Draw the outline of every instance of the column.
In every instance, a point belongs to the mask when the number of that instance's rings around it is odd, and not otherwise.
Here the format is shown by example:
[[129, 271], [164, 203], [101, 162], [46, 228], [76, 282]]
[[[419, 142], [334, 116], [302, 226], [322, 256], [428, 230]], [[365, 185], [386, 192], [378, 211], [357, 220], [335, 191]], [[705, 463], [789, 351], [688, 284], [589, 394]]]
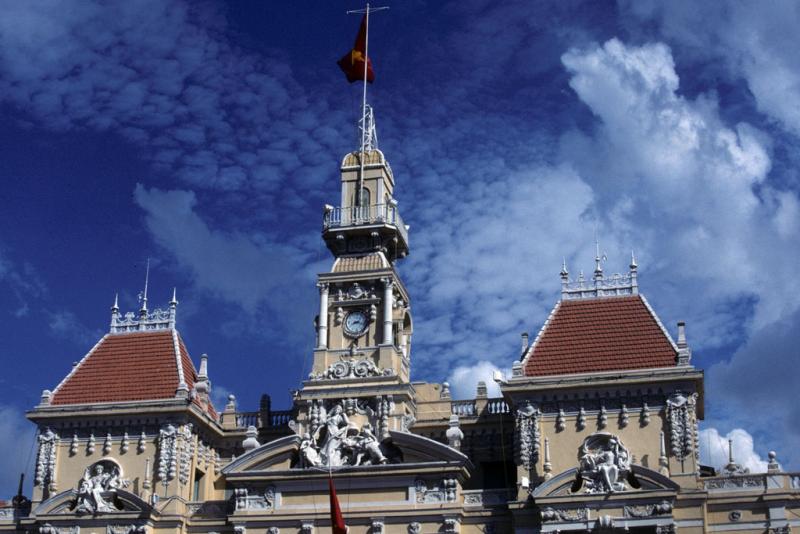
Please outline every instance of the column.
[[392, 328], [393, 282], [391, 278], [383, 278], [382, 281], [384, 285], [383, 308], [383, 324], [383, 345], [389, 345], [393, 343], [392, 334]]
[[320, 295], [320, 302], [317, 337], [317, 348], [322, 349], [327, 348], [328, 312], [328, 301], [329, 287], [328, 283], [323, 283], [321, 282], [316, 285], [319, 287]]

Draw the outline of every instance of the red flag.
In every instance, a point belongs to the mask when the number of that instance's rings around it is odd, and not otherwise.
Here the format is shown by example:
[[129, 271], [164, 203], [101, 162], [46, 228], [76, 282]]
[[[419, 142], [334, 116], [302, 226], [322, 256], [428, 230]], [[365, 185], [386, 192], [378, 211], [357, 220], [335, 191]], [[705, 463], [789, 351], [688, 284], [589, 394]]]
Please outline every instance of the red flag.
[[330, 509], [333, 534], [347, 534], [348, 530], [344, 522], [333, 482], [332, 477], [329, 477], [330, 508]]
[[[364, 63], [366, 55], [366, 35], [367, 31], [366, 24], [366, 14], [362, 19], [361, 25], [352, 50], [339, 60], [338, 64], [346, 76], [348, 81], [352, 83], [360, 80], [364, 81]], [[374, 81], [375, 75], [369, 58], [366, 58], [367, 66], [367, 82], [371, 83]]]

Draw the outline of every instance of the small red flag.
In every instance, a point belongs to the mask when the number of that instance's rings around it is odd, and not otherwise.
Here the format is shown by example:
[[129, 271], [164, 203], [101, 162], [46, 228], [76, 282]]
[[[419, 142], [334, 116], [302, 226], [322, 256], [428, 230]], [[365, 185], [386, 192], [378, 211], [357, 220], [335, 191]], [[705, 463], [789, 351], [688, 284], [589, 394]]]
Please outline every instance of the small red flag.
[[329, 477], [330, 508], [332, 529], [333, 534], [347, 534], [348, 530], [344, 522], [332, 477]]
[[337, 63], [345, 74], [349, 82], [352, 83], [360, 80], [364, 81], [364, 62], [366, 58], [367, 70], [366, 74], [367, 78], [367, 82], [372, 83], [375, 77], [370, 58], [366, 57], [366, 28], [367, 19], [365, 15], [362, 19], [361, 25], [352, 50], [340, 59]]

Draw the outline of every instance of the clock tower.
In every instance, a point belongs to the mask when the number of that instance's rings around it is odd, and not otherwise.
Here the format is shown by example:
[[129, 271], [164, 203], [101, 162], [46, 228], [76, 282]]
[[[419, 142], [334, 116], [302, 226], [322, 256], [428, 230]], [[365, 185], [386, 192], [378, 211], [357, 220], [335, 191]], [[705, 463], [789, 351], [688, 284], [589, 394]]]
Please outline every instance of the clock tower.
[[354, 398], [353, 402], [380, 403], [376, 396], [391, 404], [392, 414], [384, 431], [402, 429], [414, 416], [413, 397], [410, 374], [412, 324], [409, 295], [395, 268], [395, 263], [408, 254], [408, 228], [401, 218], [394, 195], [394, 175], [388, 162], [377, 146], [372, 110], [368, 106], [366, 142], [363, 149], [346, 154], [341, 163], [341, 201], [339, 206], [325, 205], [322, 236], [335, 259], [330, 272], [318, 274], [319, 313], [316, 319], [316, 344], [311, 372], [299, 395], [303, 399], [329, 402], [346, 394]]

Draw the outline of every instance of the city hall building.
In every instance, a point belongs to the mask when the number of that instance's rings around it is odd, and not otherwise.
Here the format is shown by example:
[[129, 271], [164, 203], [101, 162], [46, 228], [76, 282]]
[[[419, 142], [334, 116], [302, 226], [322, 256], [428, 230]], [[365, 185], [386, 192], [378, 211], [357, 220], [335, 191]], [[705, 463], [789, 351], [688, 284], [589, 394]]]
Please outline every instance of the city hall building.
[[330, 271], [318, 275], [319, 302], [312, 370], [293, 395], [290, 411], [275, 411], [266, 395], [257, 410], [243, 411], [232, 395], [225, 406], [214, 406], [210, 399], [213, 378], [205, 356], [194, 357], [181, 333], [175, 296], [164, 309], [149, 309], [146, 297], [139, 311], [125, 313], [113, 304], [108, 331], [58, 384], [49, 384], [27, 416], [38, 429], [34, 487], [30, 497], [19, 495], [0, 510], [0, 534], [232, 534], [331, 533], [331, 476], [346, 525], [352, 534], [629, 532], [634, 533], [787, 533], [800, 527], [800, 476], [783, 472], [773, 453], [766, 473], [747, 473], [732, 459], [720, 473], [698, 464], [698, 421], [704, 418], [703, 371], [694, 367], [683, 323], [664, 325], [640, 289], [634, 257], [626, 274], [607, 276], [598, 257], [592, 276], [571, 277], [565, 265], [553, 282], [554, 308], [534, 338], [523, 335], [521, 348], [508, 347], [507, 374], [495, 377], [503, 396], [488, 397], [486, 384], [479, 383], [473, 399], [453, 400], [447, 383], [414, 382], [412, 297], [395, 268], [411, 250], [409, 236], [394, 197], [396, 181], [389, 163], [370, 135], [365, 149], [346, 154], [341, 163], [341, 201], [324, 209], [322, 237], [333, 256]]

